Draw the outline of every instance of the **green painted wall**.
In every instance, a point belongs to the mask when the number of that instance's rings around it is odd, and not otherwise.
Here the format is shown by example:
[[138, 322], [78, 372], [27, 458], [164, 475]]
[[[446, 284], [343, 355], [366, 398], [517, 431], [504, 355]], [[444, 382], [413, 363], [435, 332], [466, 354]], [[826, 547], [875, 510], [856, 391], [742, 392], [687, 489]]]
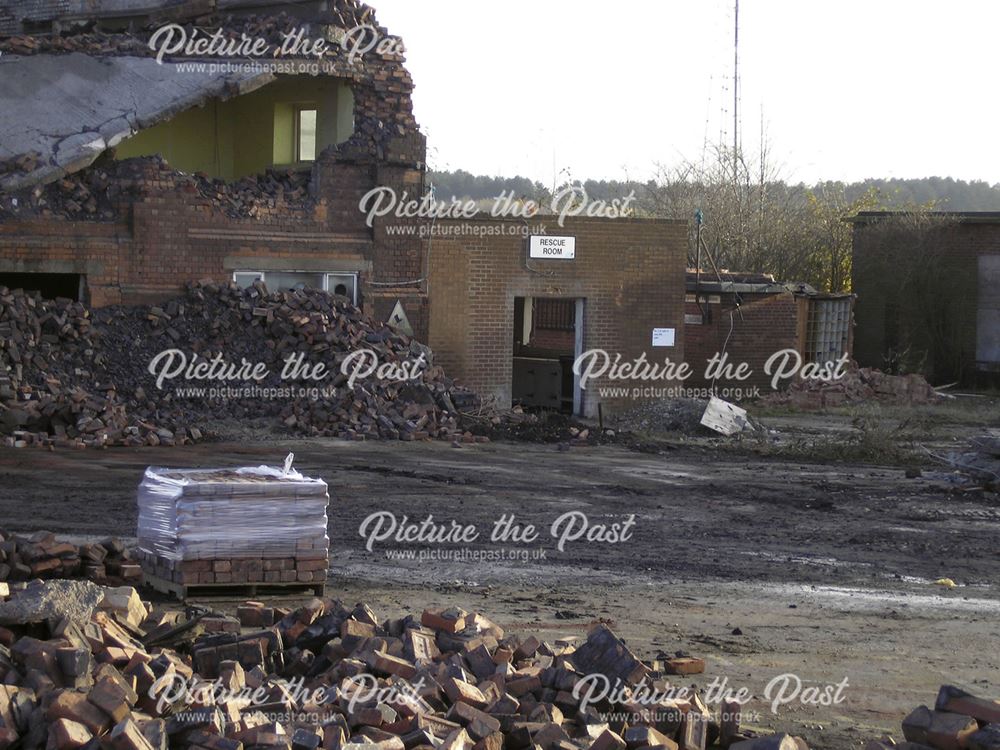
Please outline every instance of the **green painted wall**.
[[318, 110], [317, 154], [327, 146], [344, 141], [353, 133], [353, 94], [345, 81], [330, 78], [298, 76], [280, 78], [273, 83], [248, 94], [225, 101], [213, 100], [204, 106], [185, 111], [172, 119], [142, 131], [119, 145], [116, 152], [119, 159], [160, 153], [173, 167], [186, 172], [204, 172], [211, 176], [230, 180], [263, 172], [268, 166], [293, 164], [294, 158], [294, 111], [297, 106], [312, 106]]

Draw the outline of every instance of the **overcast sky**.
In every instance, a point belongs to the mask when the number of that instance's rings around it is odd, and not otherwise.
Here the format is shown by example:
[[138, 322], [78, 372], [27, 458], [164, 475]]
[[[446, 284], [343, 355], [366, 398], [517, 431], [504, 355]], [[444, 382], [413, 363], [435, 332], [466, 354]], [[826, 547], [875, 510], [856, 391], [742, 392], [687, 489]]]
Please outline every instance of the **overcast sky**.
[[[701, 159], [705, 145], [732, 138], [733, 2], [722, 0], [371, 0], [383, 25], [403, 38], [415, 84], [415, 115], [429, 137], [429, 160], [433, 168], [506, 176], [520, 174], [551, 183], [554, 173], [581, 178], [646, 178], [655, 165]], [[1000, 100], [995, 89], [1000, 3], [993, 0], [846, 0], [740, 0], [741, 131], [744, 149], [758, 150], [762, 124], [786, 180], [945, 176], [1000, 182]]]

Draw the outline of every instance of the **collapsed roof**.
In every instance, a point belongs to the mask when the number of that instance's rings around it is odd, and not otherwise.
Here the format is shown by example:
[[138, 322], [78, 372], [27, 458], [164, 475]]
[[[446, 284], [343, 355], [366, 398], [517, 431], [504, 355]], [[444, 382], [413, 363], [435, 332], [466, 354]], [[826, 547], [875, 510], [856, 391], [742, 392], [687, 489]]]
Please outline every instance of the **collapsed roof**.
[[0, 56], [0, 163], [21, 159], [20, 169], [0, 178], [0, 189], [9, 191], [54, 180], [90, 165], [99, 155], [140, 130], [214, 98], [224, 98], [249, 92], [274, 80], [273, 73], [238, 71], [222, 73], [186, 72], [176, 64], [160, 64], [153, 58], [121, 57], [94, 58], [77, 52], [68, 55]]
[[[328, 0], [291, 6], [260, 0], [0, 0], [0, 191], [8, 193], [51, 182], [90, 165], [100, 154], [141, 130], [213, 100], [242, 95], [275, 81], [276, 73], [264, 58], [236, 58], [249, 65], [189, 66], [201, 55], [159, 58], [149, 39], [166, 23], [179, 24], [192, 33], [214, 25], [228, 41], [247, 37], [267, 41], [276, 58], [296, 60], [295, 53], [285, 54], [279, 46], [291, 31], [303, 28], [314, 38], [324, 37], [329, 43], [324, 56], [324, 74], [349, 79], [355, 89], [355, 135], [345, 147], [382, 154], [387, 140], [418, 133], [409, 96], [413, 84], [397, 51], [380, 51], [361, 60], [350, 57], [337, 42], [351, 29], [362, 29], [380, 39], [389, 37], [387, 30], [377, 25], [372, 8], [356, 0]], [[293, 6], [294, 16], [277, 10]]]

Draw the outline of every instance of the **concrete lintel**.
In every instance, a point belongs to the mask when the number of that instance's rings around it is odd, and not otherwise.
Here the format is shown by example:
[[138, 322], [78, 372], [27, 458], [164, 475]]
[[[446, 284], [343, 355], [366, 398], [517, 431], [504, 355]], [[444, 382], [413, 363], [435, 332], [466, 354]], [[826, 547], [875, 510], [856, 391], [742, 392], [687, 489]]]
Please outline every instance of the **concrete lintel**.
[[228, 270], [267, 271], [300, 271], [336, 273], [341, 272], [371, 272], [372, 262], [361, 257], [323, 257], [309, 256], [305, 257], [285, 256], [226, 256], [223, 261], [223, 267]]

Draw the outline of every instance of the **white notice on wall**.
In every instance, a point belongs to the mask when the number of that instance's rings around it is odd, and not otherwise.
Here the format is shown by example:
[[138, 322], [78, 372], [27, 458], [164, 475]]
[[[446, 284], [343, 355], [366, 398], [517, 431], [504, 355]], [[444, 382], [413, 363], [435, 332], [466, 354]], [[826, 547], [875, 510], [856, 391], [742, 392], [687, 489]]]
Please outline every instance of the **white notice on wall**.
[[652, 347], [673, 347], [675, 344], [675, 328], [654, 328], [652, 332]]

